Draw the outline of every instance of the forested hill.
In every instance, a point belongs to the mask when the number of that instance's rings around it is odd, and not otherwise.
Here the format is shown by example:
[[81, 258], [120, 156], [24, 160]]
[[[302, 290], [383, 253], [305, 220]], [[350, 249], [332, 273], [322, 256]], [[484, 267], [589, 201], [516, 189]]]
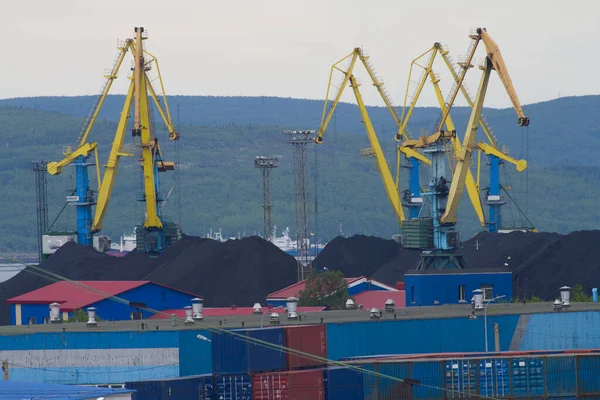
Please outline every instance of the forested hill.
[[[322, 105], [320, 101], [275, 98], [209, 97], [174, 97], [169, 99], [175, 120], [179, 108], [181, 190], [174, 191], [165, 208], [170, 219], [182, 219], [185, 233], [199, 235], [222, 228], [225, 236], [259, 233], [262, 229], [262, 178], [252, 165], [257, 155], [278, 155], [281, 159], [280, 167], [272, 173], [273, 219], [279, 230], [294, 226], [293, 174], [291, 166], [292, 150], [280, 130], [299, 128], [318, 128]], [[484, 111], [501, 143], [510, 146], [513, 157], [529, 154], [529, 203], [525, 206], [522, 186], [525, 175], [516, 173], [510, 164], [503, 167], [502, 181], [540, 230], [567, 232], [580, 229], [596, 229], [600, 225], [599, 200], [600, 162], [596, 154], [600, 144], [599, 95], [561, 99], [524, 106], [532, 121], [529, 129], [517, 128], [513, 109]], [[73, 145], [92, 104], [93, 97], [33, 98], [0, 100], [0, 233], [0, 253], [10, 251], [33, 251], [35, 247], [35, 180], [28, 168], [31, 159], [60, 160], [64, 145]], [[341, 232], [345, 235], [360, 233], [388, 237], [397, 232], [397, 224], [373, 161], [360, 156], [360, 149], [369, 146], [356, 106], [342, 103], [326, 135], [326, 142], [319, 148], [319, 237], [327, 241]], [[143, 211], [135, 200], [140, 178], [136, 159], [126, 157], [122, 161], [106, 219], [104, 232], [116, 238], [141, 220]], [[120, 110], [122, 96], [108, 97], [103, 114], [91, 133], [90, 140], [98, 141], [101, 163], [105, 162]], [[394, 129], [386, 109], [371, 107], [370, 113], [389, 162], [393, 164], [395, 148]], [[72, 168], [66, 168], [61, 176], [48, 176], [51, 222], [64, 204], [67, 189], [73, 187]], [[424, 127], [430, 130], [438, 115], [437, 109], [417, 109], [410, 128], [414, 136]], [[468, 201], [464, 201], [459, 212], [459, 228], [465, 238], [479, 229]], [[68, 207], [55, 224], [56, 229], [72, 229], [75, 219], [74, 211]], [[464, 130], [468, 110], [458, 108], [453, 115], [459, 131]], [[507, 205], [504, 210], [505, 219], [514, 225], [520, 222], [516, 207]], [[160, 182], [165, 193], [176, 184], [175, 174], [166, 173]], [[176, 158], [174, 143], [163, 140], [163, 152], [170, 161]], [[483, 166], [481, 188], [487, 186], [487, 169]], [[428, 170], [424, 168], [421, 175], [425, 185]], [[165, 132], [157, 131], [158, 137], [166, 137]]]
[[[526, 113], [532, 120], [530, 127], [526, 129], [519, 128], [516, 123], [516, 115], [512, 109], [485, 109], [484, 114], [501, 144], [509, 148], [512, 156], [523, 157], [527, 154], [531, 165], [596, 165], [600, 162], [593, 151], [600, 146], [600, 113], [600, 96], [582, 96], [578, 97], [567, 97], [524, 106]], [[178, 122], [181, 131], [185, 134], [186, 126], [276, 126], [289, 129], [318, 129], [323, 105], [322, 101], [286, 98], [258, 97], [170, 96], [168, 100], [172, 111], [174, 122]], [[0, 100], [0, 107], [15, 107], [54, 112], [74, 116], [87, 117], [93, 103], [95, 96], [78, 96], [74, 97], [41, 97], [8, 99]], [[338, 107], [326, 135], [350, 133], [364, 134], [358, 110], [354, 105], [342, 103]], [[392, 138], [396, 128], [387, 110], [382, 107], [369, 107], [370, 116], [382, 141]], [[439, 115], [438, 108], [416, 108], [408, 128], [417, 137], [423, 128], [431, 131]], [[120, 114], [124, 97], [120, 95], [112, 95], [107, 98], [100, 117], [115, 122]], [[459, 130], [464, 129], [470, 110], [463, 107], [454, 107], [452, 116]], [[523, 138], [526, 133], [529, 137], [529, 151]]]

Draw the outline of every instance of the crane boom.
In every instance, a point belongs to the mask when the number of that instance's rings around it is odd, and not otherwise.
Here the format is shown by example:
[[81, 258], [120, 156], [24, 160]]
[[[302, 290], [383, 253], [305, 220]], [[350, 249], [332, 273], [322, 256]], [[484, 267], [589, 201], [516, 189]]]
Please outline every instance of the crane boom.
[[474, 103], [461, 148], [457, 156], [457, 164], [454, 172], [448, 197], [446, 209], [439, 221], [443, 224], [456, 222], [456, 215], [466, 178], [472, 153], [476, 147], [475, 140], [490, 77], [492, 69], [495, 69], [503, 83], [519, 117], [517, 122], [521, 126], [529, 126], [529, 118], [525, 116], [517, 97], [504, 62], [497, 45], [489, 36], [484, 28], [479, 28], [477, 31], [486, 45], [486, 49], [488, 52], [483, 68], [483, 72], [476, 98]]
[[485, 28], [480, 28], [476, 31], [480, 36], [484, 44], [487, 53], [493, 67], [497, 72], [506, 90], [518, 117], [518, 122], [519, 126], [529, 126], [529, 118], [525, 116], [524, 112], [521, 105], [509, 74], [498, 46], [494, 40], [490, 37]]
[[132, 81], [129, 87], [116, 132], [112, 145], [105, 171], [101, 182], [98, 194], [98, 198], [91, 229], [95, 232], [100, 231], [103, 225], [103, 221], [110, 201], [119, 162], [121, 156], [132, 156], [132, 153], [123, 152], [122, 148], [129, 119], [134, 90], [134, 82]]
[[370, 119], [359, 90], [359, 85], [354, 77], [350, 75], [349, 81], [354, 93], [369, 140], [372, 149], [374, 153], [376, 162], [386, 190], [386, 192], [398, 219], [399, 224], [401, 227], [405, 218], [398, 192], [383, 152]]

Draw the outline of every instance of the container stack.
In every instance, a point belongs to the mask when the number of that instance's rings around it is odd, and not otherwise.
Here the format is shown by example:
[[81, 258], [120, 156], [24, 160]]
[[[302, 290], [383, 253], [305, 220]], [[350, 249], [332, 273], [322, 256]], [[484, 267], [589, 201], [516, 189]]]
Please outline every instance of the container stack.
[[[600, 350], [507, 352], [497, 353], [446, 353], [436, 354], [365, 356], [343, 359], [344, 367], [328, 365], [325, 325], [308, 325], [235, 330], [211, 334], [213, 374], [166, 380], [128, 383], [125, 387], [138, 390], [133, 400], [194, 399], [242, 400], [352, 400], [417, 399], [439, 400], [451, 398], [472, 398], [482, 396], [486, 398], [563, 399], [595, 398], [600, 391]], [[302, 353], [288, 352], [285, 348]]]

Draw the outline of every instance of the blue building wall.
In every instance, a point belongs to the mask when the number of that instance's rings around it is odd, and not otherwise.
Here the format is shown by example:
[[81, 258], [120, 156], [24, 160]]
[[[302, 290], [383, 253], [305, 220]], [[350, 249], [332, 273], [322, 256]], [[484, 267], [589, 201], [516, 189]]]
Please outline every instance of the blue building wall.
[[0, 356], [11, 361], [11, 380], [26, 382], [43, 382], [73, 384], [103, 384], [166, 378], [212, 373], [211, 343], [197, 339], [198, 333], [209, 338], [211, 332], [203, 330], [160, 331], [103, 332], [61, 332], [0, 336]]
[[506, 296], [506, 300], [510, 300], [512, 296], [512, 275], [509, 271], [508, 273], [468, 273], [412, 274], [407, 274], [404, 278], [406, 298], [406, 306], [429, 306], [434, 305], [436, 300], [441, 304], [459, 304], [459, 287], [464, 285], [464, 291], [465, 297], [463, 303], [470, 303], [473, 290], [480, 289], [484, 285], [493, 285], [493, 297], [502, 295]]
[[[345, 323], [347, 324], [327, 324], [327, 335], [328, 355], [330, 359], [338, 360], [342, 358], [358, 356], [393, 354], [407, 354], [449, 352], [477, 352], [485, 350], [485, 334], [483, 317], [471, 320], [466, 317], [462, 318], [407, 320]], [[508, 350], [519, 319], [519, 315], [496, 316], [492, 317], [488, 315], [488, 345], [493, 348], [494, 341], [493, 324], [498, 322], [500, 331], [500, 347], [502, 351]]]
[[211, 337], [210, 331], [204, 330], [186, 330], [179, 332], [179, 361], [180, 359], [179, 372], [180, 376], [188, 376], [193, 375], [208, 374], [212, 373], [212, 361], [211, 342], [200, 340], [196, 336], [199, 334], [207, 338]]
[[[148, 308], [159, 310], [176, 309], [182, 308], [191, 304], [192, 295], [151, 283], [123, 292], [117, 296], [131, 302], [145, 303]], [[92, 306], [97, 308], [97, 314], [101, 319], [113, 321], [118, 320], [126, 320], [130, 319], [130, 313], [136, 311], [142, 311], [143, 318], [147, 318], [153, 314], [152, 312], [138, 310], [125, 304], [109, 299], [105, 299], [93, 304], [86, 306], [86, 308]], [[21, 324], [28, 325], [30, 317], [35, 318], [35, 324], [42, 324], [45, 318], [49, 316], [49, 304], [21, 304]], [[15, 307], [11, 304], [11, 321], [15, 321]]]
[[530, 316], [525, 329], [521, 332], [516, 332], [523, 335], [519, 350], [558, 350], [577, 349], [600, 348], [600, 312], [594, 311], [587, 312], [581, 312], [534, 314]]

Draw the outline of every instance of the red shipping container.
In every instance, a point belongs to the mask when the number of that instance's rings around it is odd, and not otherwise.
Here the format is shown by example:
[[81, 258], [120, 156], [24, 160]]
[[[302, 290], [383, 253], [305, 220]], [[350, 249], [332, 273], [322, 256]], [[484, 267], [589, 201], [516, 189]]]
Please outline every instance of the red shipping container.
[[314, 370], [287, 371], [258, 374], [253, 376], [252, 391], [253, 389], [253, 400], [324, 400], [324, 377], [322, 369]]
[[[286, 347], [313, 355], [323, 358], [327, 358], [327, 346], [325, 325], [306, 325], [302, 326], [289, 326], [285, 328], [285, 339]], [[296, 355], [287, 352], [287, 365], [288, 369], [293, 369], [307, 367], [318, 367], [326, 364], [325, 362]]]

